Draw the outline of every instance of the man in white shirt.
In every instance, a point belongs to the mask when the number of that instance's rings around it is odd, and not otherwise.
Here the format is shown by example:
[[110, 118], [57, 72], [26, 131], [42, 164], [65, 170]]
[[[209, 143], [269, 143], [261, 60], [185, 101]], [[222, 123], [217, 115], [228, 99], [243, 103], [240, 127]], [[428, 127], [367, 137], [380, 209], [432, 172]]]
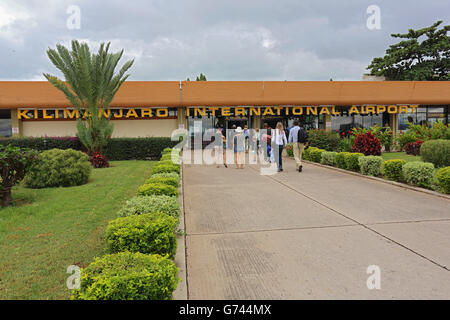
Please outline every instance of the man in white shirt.
[[305, 129], [299, 127], [299, 123], [296, 119], [296, 121], [294, 121], [294, 125], [289, 132], [289, 135], [288, 142], [293, 144], [293, 152], [296, 163], [296, 170], [300, 172], [302, 172], [302, 153], [304, 148], [307, 144], [306, 140], [305, 142], [299, 142], [298, 139], [298, 133], [300, 129], [305, 130]]

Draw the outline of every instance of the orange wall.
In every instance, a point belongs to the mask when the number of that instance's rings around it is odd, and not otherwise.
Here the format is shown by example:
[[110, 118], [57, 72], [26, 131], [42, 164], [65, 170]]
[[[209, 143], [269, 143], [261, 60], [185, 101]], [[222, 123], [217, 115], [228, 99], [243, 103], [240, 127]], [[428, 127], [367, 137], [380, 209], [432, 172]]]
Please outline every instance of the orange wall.
[[[450, 104], [450, 81], [437, 82], [421, 81], [416, 82], [408, 81], [395, 82], [383, 81], [379, 82], [373, 81], [264, 81], [208, 81], [204, 82], [186, 81], [181, 82], [182, 90], [180, 95], [180, 81], [127, 81], [120, 89], [111, 105], [113, 107], [176, 106], [212, 106], [255, 105], [341, 105], [364, 104]], [[37, 108], [70, 107], [63, 94], [46, 81], [39, 82], [21, 81], [0, 81], [0, 108], [6, 109], [23, 108]]]

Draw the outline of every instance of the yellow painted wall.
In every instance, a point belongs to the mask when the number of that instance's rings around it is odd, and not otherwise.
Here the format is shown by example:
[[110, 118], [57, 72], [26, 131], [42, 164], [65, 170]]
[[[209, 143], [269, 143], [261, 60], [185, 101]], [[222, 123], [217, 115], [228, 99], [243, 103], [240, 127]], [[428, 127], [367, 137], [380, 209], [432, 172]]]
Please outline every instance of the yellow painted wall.
[[[113, 137], [168, 137], [171, 135], [172, 131], [178, 128], [177, 119], [164, 119], [152, 120], [112, 120], [114, 127]], [[45, 136], [76, 136], [76, 121], [22, 121], [22, 136], [36, 137]]]

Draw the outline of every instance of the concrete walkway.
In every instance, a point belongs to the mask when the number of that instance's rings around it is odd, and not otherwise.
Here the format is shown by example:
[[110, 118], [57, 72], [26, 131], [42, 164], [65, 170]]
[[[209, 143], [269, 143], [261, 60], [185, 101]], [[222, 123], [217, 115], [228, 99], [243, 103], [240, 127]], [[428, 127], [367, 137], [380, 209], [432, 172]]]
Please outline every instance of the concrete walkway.
[[[184, 165], [184, 177], [188, 299], [450, 299], [450, 200], [311, 165], [304, 165], [304, 173], [294, 171], [294, 160], [285, 159], [284, 172], [271, 176], [260, 176], [258, 166], [248, 166], [243, 170], [212, 166]], [[377, 265], [380, 269], [381, 289], [369, 290], [366, 283], [369, 276], [366, 272], [369, 265]]]

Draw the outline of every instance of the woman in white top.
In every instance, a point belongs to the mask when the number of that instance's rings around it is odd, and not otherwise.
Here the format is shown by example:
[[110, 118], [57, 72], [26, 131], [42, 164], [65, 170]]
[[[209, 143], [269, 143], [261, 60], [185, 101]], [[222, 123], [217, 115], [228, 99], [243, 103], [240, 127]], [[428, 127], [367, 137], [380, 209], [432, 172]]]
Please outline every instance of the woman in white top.
[[281, 122], [278, 122], [274, 131], [272, 135], [272, 152], [274, 153], [276, 164], [277, 162], [278, 168], [278, 172], [283, 171], [282, 164], [282, 155], [283, 149], [287, 144], [287, 140], [285, 132], [283, 126]]

